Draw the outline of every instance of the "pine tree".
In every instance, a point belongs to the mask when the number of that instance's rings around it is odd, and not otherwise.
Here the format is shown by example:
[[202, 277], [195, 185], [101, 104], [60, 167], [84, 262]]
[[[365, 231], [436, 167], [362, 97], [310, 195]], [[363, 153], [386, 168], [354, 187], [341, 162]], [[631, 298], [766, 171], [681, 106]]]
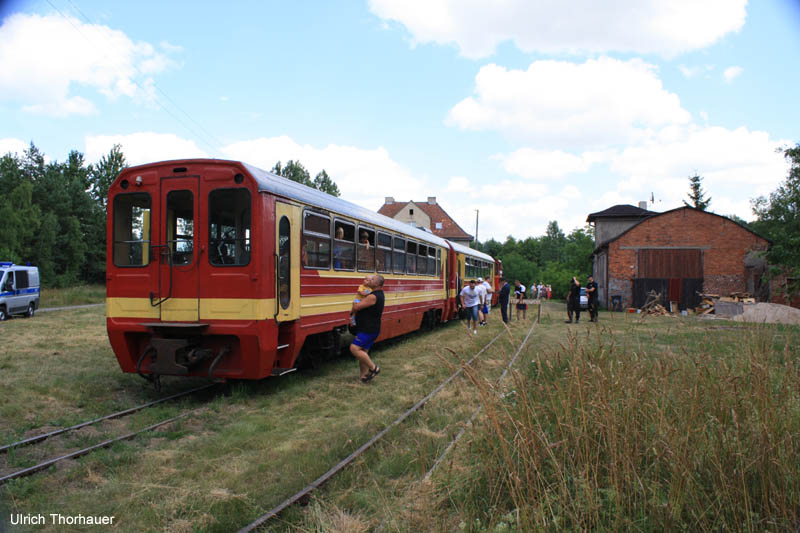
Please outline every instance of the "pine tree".
[[705, 198], [705, 193], [702, 189], [701, 182], [703, 178], [696, 174], [689, 178], [690, 184], [690, 193], [687, 195], [691, 201], [691, 203], [684, 201], [686, 206], [705, 211], [711, 202], [711, 197]]

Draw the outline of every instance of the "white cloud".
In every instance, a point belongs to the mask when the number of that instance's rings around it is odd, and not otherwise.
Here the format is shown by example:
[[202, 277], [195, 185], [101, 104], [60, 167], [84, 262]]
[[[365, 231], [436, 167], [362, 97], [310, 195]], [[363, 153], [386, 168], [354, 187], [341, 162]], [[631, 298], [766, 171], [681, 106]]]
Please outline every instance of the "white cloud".
[[681, 107], [678, 96], [664, 89], [654, 66], [637, 59], [626, 61], [603, 57], [580, 63], [546, 60], [533, 62], [527, 70], [512, 70], [493, 64], [482, 67], [476, 76], [475, 95], [459, 102], [449, 111], [448, 122], [464, 129], [477, 130], [496, 130], [538, 145], [577, 148], [588, 146], [604, 146], [630, 142], [642, 136], [647, 129], [690, 122], [690, 114]]
[[153, 99], [153, 80], [148, 76], [165, 70], [170, 64], [168, 57], [156, 51], [152, 45], [144, 42], [135, 42], [123, 33], [106, 26], [87, 24], [70, 17], [15, 14], [5, 19], [0, 27], [0, 99], [20, 103], [24, 111], [55, 116], [96, 113], [96, 107], [88, 98], [73, 94], [77, 88], [88, 87], [112, 100], [124, 96], [143, 100]]
[[115, 144], [121, 145], [123, 154], [130, 165], [136, 165], [165, 160], [209, 157], [207, 153], [202, 150], [192, 141], [181, 138], [176, 135], [167, 133], [139, 132], [131, 134], [87, 136], [85, 154], [87, 162], [96, 162], [103, 156], [108, 154]]
[[457, 46], [463, 56], [473, 59], [492, 55], [500, 43], [511, 41], [523, 52], [555, 53], [604, 52], [616, 51], [672, 55], [709, 46], [728, 33], [738, 31], [745, 22], [747, 0], [621, 0], [599, 2], [592, 0], [576, 0], [569, 3], [549, 1], [509, 0], [490, 2], [455, 0], [369, 0], [370, 10], [380, 18], [401, 24], [408, 30], [412, 43], [432, 43]]
[[708, 74], [714, 69], [713, 65], [698, 66], [688, 67], [682, 64], [678, 66], [678, 68], [686, 79], [690, 79], [700, 74]]
[[526, 148], [516, 150], [507, 156], [502, 156], [503, 167], [508, 173], [530, 179], [539, 180], [548, 180], [560, 178], [569, 174], [588, 171], [591, 165], [590, 159], [557, 150], [549, 151]]
[[727, 83], [731, 83], [734, 79], [741, 75], [743, 71], [743, 68], [739, 66], [733, 66], [726, 68], [723, 74], [724, 79]]
[[0, 157], [10, 153], [22, 156], [25, 150], [29, 149], [29, 144], [15, 138], [2, 138], [0, 141]]

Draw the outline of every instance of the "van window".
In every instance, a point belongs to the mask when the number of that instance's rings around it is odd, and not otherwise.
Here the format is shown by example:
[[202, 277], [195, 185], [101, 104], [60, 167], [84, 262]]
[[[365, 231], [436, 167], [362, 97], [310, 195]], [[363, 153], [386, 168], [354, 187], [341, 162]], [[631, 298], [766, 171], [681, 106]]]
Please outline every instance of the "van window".
[[21, 271], [16, 271], [16, 287], [19, 291], [19, 289], [25, 289], [29, 287], [28, 272], [24, 270], [19, 270]]
[[148, 193], [131, 193], [117, 195], [114, 200], [113, 233], [113, 253], [114, 265], [122, 267], [136, 267], [149, 265], [150, 259], [151, 199]]
[[9, 292], [14, 290], [14, 271], [8, 271], [6, 278], [2, 286], [2, 292]]
[[233, 189], [215, 189], [209, 195], [209, 262], [216, 266], [241, 266], [249, 264], [251, 252], [251, 198], [250, 191], [244, 187]]

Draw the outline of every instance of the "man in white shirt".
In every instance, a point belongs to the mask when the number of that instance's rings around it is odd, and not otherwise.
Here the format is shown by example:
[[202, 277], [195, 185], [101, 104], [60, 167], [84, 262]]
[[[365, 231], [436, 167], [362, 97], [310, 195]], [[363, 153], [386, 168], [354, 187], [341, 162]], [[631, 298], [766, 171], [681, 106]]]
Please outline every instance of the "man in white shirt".
[[467, 320], [468, 330], [470, 327], [470, 320], [472, 323], [473, 334], [477, 334], [478, 314], [478, 309], [480, 302], [480, 294], [476, 288], [476, 284], [475, 280], [470, 280], [469, 285], [464, 287], [461, 291], [460, 296], [462, 306], [465, 310], [467, 315]]
[[479, 277], [476, 284], [475, 289], [480, 295], [480, 300], [478, 306], [478, 313], [479, 323], [481, 326], [485, 325], [485, 315], [483, 310], [484, 308], [486, 296], [486, 290], [483, 284], [483, 278]]
[[[487, 325], [487, 321], [492, 303], [492, 298], [493, 290], [491, 285], [487, 280], [483, 280], [482, 284], [485, 289], [485, 298], [483, 307], [482, 311], [484, 316], [483, 318], [482, 325]], [[481, 281], [480, 277], [478, 281]]]

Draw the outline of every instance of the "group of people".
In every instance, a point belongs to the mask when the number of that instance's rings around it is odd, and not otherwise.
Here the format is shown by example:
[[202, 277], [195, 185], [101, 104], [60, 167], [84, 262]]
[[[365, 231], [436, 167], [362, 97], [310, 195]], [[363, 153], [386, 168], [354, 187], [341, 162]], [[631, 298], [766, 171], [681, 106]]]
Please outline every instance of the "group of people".
[[[383, 289], [384, 277], [378, 274], [367, 275], [359, 289], [351, 307], [351, 325], [357, 328], [350, 350], [359, 363], [361, 381], [366, 384], [380, 374], [381, 369], [371, 359], [368, 352], [380, 333], [381, 321], [385, 300]], [[487, 325], [492, 300], [493, 288], [489, 282], [479, 277], [468, 282], [462, 289], [459, 295], [460, 302], [466, 313], [467, 327], [476, 335], [478, 327]], [[581, 284], [577, 277], [573, 277], [570, 284], [567, 302], [568, 323], [579, 322], [581, 310], [580, 300]], [[587, 281], [586, 291], [591, 322], [597, 322], [598, 294], [598, 285], [590, 274]], [[505, 278], [500, 278], [500, 287], [498, 293], [498, 300], [504, 324], [509, 322], [508, 311], [511, 294], [511, 287]], [[514, 280], [514, 296], [516, 304], [517, 320], [526, 319], [527, 304], [525, 300], [526, 288], [519, 280]], [[550, 286], [540, 284], [531, 289], [536, 291], [536, 296], [550, 298]]]
[[537, 284], [532, 284], [531, 289], [531, 293], [530, 295], [532, 299], [545, 299], [550, 300], [552, 293], [552, 289], [550, 285], [544, 285], [541, 281]]
[[472, 329], [473, 334], [477, 334], [477, 325], [486, 326], [491, 306], [492, 295], [494, 291], [490, 283], [479, 276], [476, 280], [469, 280], [468, 284], [462, 288], [459, 296], [462, 308], [465, 310], [468, 329]]

